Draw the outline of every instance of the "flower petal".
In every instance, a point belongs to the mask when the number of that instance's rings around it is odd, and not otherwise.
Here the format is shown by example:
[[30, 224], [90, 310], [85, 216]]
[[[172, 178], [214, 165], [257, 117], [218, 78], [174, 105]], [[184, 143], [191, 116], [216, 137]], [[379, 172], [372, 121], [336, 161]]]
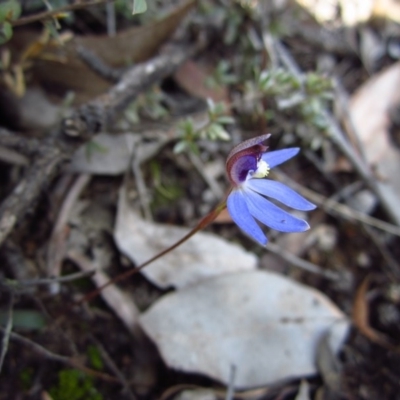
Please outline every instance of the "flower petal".
[[293, 208], [297, 210], [307, 211], [315, 209], [317, 207], [312, 203], [310, 202], [293, 190], [287, 186], [280, 182], [275, 181], [267, 179], [249, 179], [246, 183], [246, 187], [256, 192], [265, 196], [270, 197], [277, 200], [287, 206]]
[[285, 149], [274, 151], [264, 153], [261, 158], [268, 164], [270, 168], [274, 168], [274, 167], [283, 163], [298, 154], [298, 153], [300, 149], [298, 148], [287, 148], [289, 149]]
[[230, 215], [235, 223], [248, 235], [262, 245], [266, 245], [267, 241], [267, 238], [250, 213], [247, 206], [244, 194], [239, 190], [233, 190], [229, 195], [227, 199], [227, 207]]
[[283, 232], [300, 232], [308, 230], [309, 226], [307, 222], [301, 219], [295, 217], [280, 208], [262, 196], [251, 190], [245, 192], [245, 198], [250, 214], [267, 226], [273, 229]]

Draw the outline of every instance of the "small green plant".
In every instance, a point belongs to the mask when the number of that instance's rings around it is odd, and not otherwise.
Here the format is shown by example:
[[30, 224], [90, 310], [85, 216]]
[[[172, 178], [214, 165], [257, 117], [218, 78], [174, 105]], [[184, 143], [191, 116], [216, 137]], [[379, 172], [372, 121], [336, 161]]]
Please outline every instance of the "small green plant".
[[173, 202], [183, 196], [184, 192], [181, 185], [177, 182], [170, 176], [162, 175], [162, 168], [159, 162], [154, 160], [150, 162], [150, 168], [154, 189], [155, 187], [156, 192], [153, 197], [152, 206], [154, 208], [158, 208], [156, 207], [166, 205]]
[[224, 103], [215, 103], [209, 99], [208, 102], [208, 120], [200, 126], [195, 126], [194, 121], [190, 118], [183, 121], [178, 128], [178, 135], [180, 139], [176, 144], [174, 148], [174, 153], [180, 153], [186, 151], [190, 151], [197, 154], [199, 152], [197, 144], [197, 140], [209, 140], [213, 141], [218, 140], [230, 140], [229, 134], [224, 127], [224, 125], [233, 123], [234, 121], [232, 117], [227, 114]]
[[231, 66], [229, 62], [225, 60], [221, 60], [217, 65], [212, 75], [206, 79], [206, 86], [213, 88], [220, 86], [229, 85], [234, 84], [238, 82], [238, 77], [231, 72]]
[[53, 400], [103, 400], [102, 396], [93, 385], [93, 378], [76, 369], [66, 369], [60, 371], [58, 377], [58, 384], [50, 389], [49, 393]]
[[93, 368], [98, 370], [102, 370], [104, 367], [103, 361], [99, 350], [96, 346], [92, 345], [89, 345], [86, 352], [90, 364]]
[[155, 86], [146, 92], [138, 96], [138, 98], [133, 102], [131, 104], [125, 112], [125, 116], [131, 123], [136, 124], [140, 122], [143, 117], [148, 118], [152, 120], [160, 120], [168, 116], [169, 112], [167, 108], [163, 105], [166, 99], [164, 94], [159, 87]]
[[0, 7], [0, 45], [5, 43], [12, 37], [13, 31], [11, 22], [19, 18], [21, 11], [21, 6], [17, 0], [10, 0], [3, 2], [1, 2]]
[[34, 377], [34, 369], [29, 367], [30, 368], [25, 368], [21, 371], [19, 375], [19, 379], [21, 386], [23, 390], [29, 390], [31, 387], [33, 383]]
[[250, 80], [245, 83], [244, 102], [247, 110], [250, 110], [259, 117], [269, 119], [271, 110], [266, 108], [267, 103], [263, 100], [270, 98], [275, 98], [277, 107], [281, 112], [290, 109], [297, 113], [303, 121], [319, 130], [324, 130], [327, 126], [323, 111], [326, 107], [328, 102], [332, 97], [332, 83], [330, 79], [313, 71], [303, 76], [301, 81], [297, 76], [286, 70], [279, 68], [278, 69], [266, 70], [256, 73], [255, 79]]

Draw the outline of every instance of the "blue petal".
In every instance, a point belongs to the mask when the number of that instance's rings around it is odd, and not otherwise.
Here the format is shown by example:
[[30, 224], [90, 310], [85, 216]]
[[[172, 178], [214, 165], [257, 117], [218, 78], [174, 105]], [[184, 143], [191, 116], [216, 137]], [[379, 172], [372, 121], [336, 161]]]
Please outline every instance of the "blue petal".
[[258, 220], [270, 228], [283, 232], [300, 232], [308, 230], [309, 226], [307, 222], [291, 215], [274, 204], [262, 196], [251, 190], [245, 191], [245, 198], [250, 214], [254, 216]]
[[229, 195], [227, 201], [227, 207], [230, 215], [235, 223], [247, 234], [256, 241], [262, 245], [266, 245], [267, 241], [267, 238], [250, 213], [246, 204], [245, 197], [243, 193], [238, 190], [233, 190]]
[[312, 203], [310, 202], [293, 190], [280, 182], [264, 179], [251, 179], [246, 182], [246, 186], [256, 192], [265, 196], [270, 197], [277, 200], [287, 206], [293, 208], [297, 210], [307, 211], [315, 209], [317, 207]]
[[275, 151], [267, 152], [262, 155], [262, 160], [263, 160], [268, 164], [270, 168], [274, 168], [274, 167], [283, 163], [298, 154], [298, 153], [300, 149], [298, 148], [287, 148], [289, 149], [284, 149]]

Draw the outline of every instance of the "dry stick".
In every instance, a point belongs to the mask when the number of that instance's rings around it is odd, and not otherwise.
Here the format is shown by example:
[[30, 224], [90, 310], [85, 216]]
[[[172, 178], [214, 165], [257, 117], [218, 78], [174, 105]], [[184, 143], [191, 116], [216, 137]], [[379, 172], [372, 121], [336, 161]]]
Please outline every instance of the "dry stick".
[[78, 1], [72, 4], [61, 7], [57, 9], [42, 12], [32, 15], [25, 17], [20, 18], [11, 22], [14, 27], [48, 19], [56, 16], [59, 14], [79, 9], [86, 8], [92, 6], [99, 5], [105, 3], [112, 2], [115, 0], [89, 0], [85, 2]]
[[41, 147], [43, 143], [42, 141], [34, 138], [25, 137], [17, 133], [8, 131], [7, 129], [0, 127], [0, 145], [12, 149], [29, 157], [37, 154]]
[[208, 185], [216, 198], [219, 199], [223, 197], [224, 193], [220, 185], [214, 177], [209, 174], [207, 174], [205, 170], [203, 161], [201, 159], [198, 155], [191, 152], [189, 152], [189, 158], [192, 163], [198, 172], [202, 177], [204, 180]]
[[317, 265], [307, 261], [300, 258], [295, 255], [288, 252], [278, 245], [270, 242], [266, 245], [266, 249], [282, 258], [283, 259], [293, 265], [309, 272], [320, 275], [331, 280], [339, 280], [342, 278], [341, 275], [332, 271], [322, 269], [322, 268]]
[[289, 184], [293, 188], [311, 201], [325, 210], [329, 214], [334, 215], [338, 215], [344, 219], [356, 222], [360, 222], [397, 236], [400, 236], [400, 227], [396, 226], [353, 209], [332, 199], [329, 199], [299, 184], [291, 179], [286, 175], [276, 169], [271, 174], [278, 177], [281, 181]]
[[[67, 226], [71, 211], [77, 200], [90, 181], [92, 175], [86, 174], [81, 174], [76, 179], [63, 202], [60, 210], [49, 241], [47, 251], [47, 274], [51, 277], [56, 277], [60, 275], [62, 261], [63, 261], [66, 249], [67, 231]], [[57, 284], [53, 287], [53, 291], [58, 291], [58, 286]]]
[[3, 146], [0, 146], [0, 161], [10, 164], [20, 166], [25, 166], [29, 165], [29, 159], [20, 153], [10, 149]]
[[89, 277], [96, 273], [96, 268], [88, 271], [82, 271], [63, 276], [56, 277], [52, 278], [41, 278], [29, 280], [13, 280], [7, 279], [2, 283], [11, 289], [18, 289], [31, 286], [47, 285], [55, 283], [62, 283], [71, 282], [80, 279]]
[[30, 209], [42, 194], [43, 190], [58, 172], [67, 157], [56, 147], [45, 146], [33, 165], [28, 170], [25, 176], [17, 185], [11, 194], [3, 202], [0, 207], [0, 245], [4, 242], [15, 226], [26, 213]]
[[[328, 122], [327, 137], [333, 142], [352, 164], [354, 168], [369, 188], [375, 193], [390, 219], [396, 224], [400, 226], [400, 219], [398, 215], [387, 201], [380, 188], [377, 184], [373, 176], [370, 172], [369, 166], [362, 162], [362, 160], [355, 153], [350, 144], [346, 141], [344, 132], [342, 131], [334, 117], [326, 109], [322, 112], [324, 119]], [[283, 64], [298, 78], [300, 82], [304, 80], [303, 74], [294, 60], [287, 50], [279, 41], [275, 39], [275, 48]]]
[[[33, 350], [40, 354], [48, 359], [62, 363], [71, 366], [97, 378], [110, 382], [119, 383], [120, 380], [105, 373], [99, 372], [84, 366], [82, 364], [75, 360], [66, 356], [63, 356], [53, 353], [37, 343], [36, 343], [25, 337], [14, 332], [11, 331], [10, 338], [19, 342], [29, 347]], [[5, 332], [4, 328], [0, 326], [0, 331]]]

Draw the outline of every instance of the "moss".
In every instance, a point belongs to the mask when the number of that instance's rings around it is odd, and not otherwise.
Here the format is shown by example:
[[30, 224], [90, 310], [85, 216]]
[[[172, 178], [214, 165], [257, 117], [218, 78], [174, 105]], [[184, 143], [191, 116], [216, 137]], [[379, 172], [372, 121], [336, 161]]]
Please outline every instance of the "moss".
[[78, 370], [71, 369], [60, 370], [58, 377], [58, 384], [50, 389], [49, 392], [53, 400], [103, 400], [102, 396], [93, 385], [93, 378]]

